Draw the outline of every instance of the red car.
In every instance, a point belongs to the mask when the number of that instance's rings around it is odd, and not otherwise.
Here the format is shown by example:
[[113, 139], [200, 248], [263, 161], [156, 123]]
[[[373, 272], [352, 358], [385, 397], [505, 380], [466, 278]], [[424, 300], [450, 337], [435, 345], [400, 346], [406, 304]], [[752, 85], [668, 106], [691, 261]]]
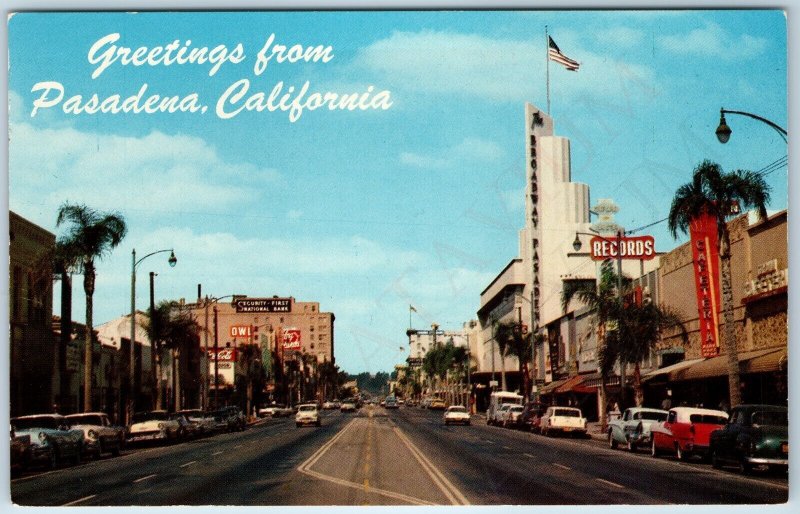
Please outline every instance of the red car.
[[672, 454], [681, 460], [686, 460], [693, 455], [699, 455], [707, 459], [711, 432], [725, 426], [729, 415], [723, 411], [709, 409], [686, 407], [677, 407], [670, 410], [665, 421], [656, 423], [651, 426], [652, 441], [651, 446], [651, 453], [653, 457], [663, 454]]

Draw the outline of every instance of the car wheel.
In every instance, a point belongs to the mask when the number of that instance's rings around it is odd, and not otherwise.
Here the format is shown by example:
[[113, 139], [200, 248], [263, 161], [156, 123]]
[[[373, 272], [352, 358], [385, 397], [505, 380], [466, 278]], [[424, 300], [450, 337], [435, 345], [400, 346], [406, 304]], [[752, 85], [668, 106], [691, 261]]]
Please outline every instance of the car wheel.
[[111, 451], [112, 456], [116, 457], [120, 455], [121, 449], [119, 444], [118, 444], [114, 446], [114, 447]]
[[681, 461], [687, 461], [689, 456], [690, 455], [681, 448], [679, 443], [677, 444], [676, 445], [676, 455], [677, 459]]
[[654, 458], [659, 456], [659, 451], [656, 445], [655, 440], [654, 438], [653, 441], [651, 443], [651, 456], [654, 457]]
[[633, 441], [629, 439], [627, 442], [627, 448], [629, 452], [636, 452], [636, 448], [637, 449], [635, 442], [634, 444]]
[[746, 461], [744, 457], [743, 456], [740, 462], [740, 469], [743, 474], [749, 474], [752, 472], [753, 468], [752, 464]]
[[47, 463], [47, 468], [52, 470], [57, 468], [59, 463], [55, 449], [51, 448], [51, 449]]
[[617, 441], [614, 439], [612, 430], [608, 430], [608, 439], [609, 447], [612, 449], [616, 449], [618, 445]]
[[321, 422], [319, 419], [316, 423], [317, 428], [318, 427], [321, 427]]
[[299, 428], [301, 427], [301, 423], [296, 423], [296, 427]]
[[82, 460], [81, 456], [82, 452], [81, 444], [76, 447], [76, 452], [72, 460], [73, 465], [80, 465]]

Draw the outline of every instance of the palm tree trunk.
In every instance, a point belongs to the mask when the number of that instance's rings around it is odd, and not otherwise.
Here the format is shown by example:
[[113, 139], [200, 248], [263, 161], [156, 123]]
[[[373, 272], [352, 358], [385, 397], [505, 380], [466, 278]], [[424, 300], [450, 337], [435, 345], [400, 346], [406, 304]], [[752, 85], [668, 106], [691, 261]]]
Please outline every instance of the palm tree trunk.
[[95, 275], [93, 263], [90, 261], [84, 263], [84, 289], [86, 297], [85, 313], [86, 317], [85, 323], [84, 362], [84, 381], [83, 412], [89, 412], [93, 410], [92, 401], [93, 365], [92, 361], [93, 355], [93, 296], [95, 281]]
[[174, 369], [173, 378], [173, 387], [175, 394], [175, 402], [174, 400], [175, 409], [173, 410], [177, 411], [182, 409], [181, 395], [180, 364], [180, 349], [176, 348], [173, 352]]
[[504, 348], [501, 352], [501, 389], [502, 391], [506, 391], [507, 387], [506, 386], [505, 363], [505, 350]]
[[733, 293], [731, 283], [731, 270], [728, 234], [726, 232], [722, 239], [721, 258], [721, 283], [722, 301], [724, 309], [725, 343], [725, 350], [727, 354], [729, 394], [729, 403], [731, 408], [741, 404], [740, 383], [740, 376], [736, 335], [736, 330], [734, 322], [733, 303]]
[[643, 396], [643, 392], [641, 380], [641, 372], [638, 360], [634, 368], [634, 376], [633, 374], [635, 396], [634, 400], [637, 407], [642, 407], [644, 398]]
[[625, 409], [626, 405], [626, 392], [627, 372], [627, 365], [626, 360], [621, 353], [619, 360], [620, 372], [620, 392], [619, 403], [620, 409]]
[[72, 278], [70, 273], [66, 271], [61, 271], [61, 335], [59, 345], [59, 360], [60, 366], [59, 373], [60, 381], [59, 385], [60, 411], [62, 413], [67, 412], [67, 399], [69, 396], [69, 373], [67, 372], [66, 363], [67, 347], [71, 341], [72, 325]]
[[162, 371], [162, 362], [161, 349], [159, 348], [155, 350], [155, 372], [156, 384], [155, 382], [156, 390], [156, 397], [155, 410], [163, 410], [163, 394]]
[[605, 432], [607, 425], [607, 394], [606, 377], [605, 373], [601, 372], [600, 403], [600, 411], [599, 415], [600, 419], [600, 424], [603, 432]]

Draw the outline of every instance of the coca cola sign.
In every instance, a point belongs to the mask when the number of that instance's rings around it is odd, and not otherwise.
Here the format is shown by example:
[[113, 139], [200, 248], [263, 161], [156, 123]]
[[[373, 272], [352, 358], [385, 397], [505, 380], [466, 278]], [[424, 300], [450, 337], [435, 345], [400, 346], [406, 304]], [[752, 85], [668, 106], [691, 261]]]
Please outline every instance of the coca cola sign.
[[216, 355], [216, 359], [214, 358], [215, 353], [213, 348], [208, 350], [209, 360], [217, 360], [219, 362], [225, 361], [226, 362], [232, 362], [236, 361], [236, 348], [220, 348]]

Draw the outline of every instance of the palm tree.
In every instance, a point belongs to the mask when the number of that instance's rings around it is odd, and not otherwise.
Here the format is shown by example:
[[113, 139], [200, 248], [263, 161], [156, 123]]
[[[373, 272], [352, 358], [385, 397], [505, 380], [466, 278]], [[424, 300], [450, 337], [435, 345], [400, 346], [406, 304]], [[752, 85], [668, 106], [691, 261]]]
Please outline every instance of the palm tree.
[[512, 336], [506, 354], [517, 357], [519, 365], [518, 370], [522, 378], [522, 394], [527, 397], [529, 393], [529, 380], [528, 363], [532, 357], [531, 334], [526, 335], [522, 334], [522, 328], [520, 323], [513, 323]]
[[501, 390], [505, 391], [507, 387], [506, 383], [505, 364], [506, 351], [513, 337], [514, 327], [513, 323], [507, 323], [493, 322], [494, 335], [494, 339], [496, 342], [500, 353], [501, 369]]
[[733, 309], [733, 298], [731, 266], [730, 237], [726, 221], [734, 215], [734, 205], [738, 203], [739, 208], [745, 210], [754, 208], [761, 219], [766, 217], [766, 207], [770, 199], [770, 189], [762, 176], [754, 172], [738, 170], [730, 173], [724, 173], [718, 164], [705, 160], [695, 168], [692, 181], [678, 188], [672, 203], [668, 218], [668, 228], [676, 239], [679, 232], [687, 233], [692, 221], [700, 215], [711, 215], [716, 219], [718, 238], [718, 248], [721, 264], [721, 291], [724, 314], [723, 318], [724, 330], [724, 347], [727, 354], [729, 393], [729, 403], [732, 408], [741, 403], [739, 367]]
[[[601, 377], [601, 399], [600, 420], [601, 425], [604, 429], [606, 425], [606, 405], [607, 401], [606, 382], [608, 376], [613, 369], [618, 353], [606, 349], [613, 340], [609, 342], [609, 336], [612, 332], [607, 330], [608, 325], [616, 320], [616, 316], [619, 312], [620, 297], [617, 289], [618, 279], [611, 261], [607, 260], [602, 263], [599, 284], [592, 281], [566, 281], [562, 289], [561, 303], [563, 311], [566, 312], [571, 301], [576, 298], [594, 312], [594, 319], [598, 328], [598, 361]], [[630, 281], [627, 277], [621, 277], [623, 286]], [[624, 391], [624, 382], [621, 382], [621, 391]]]
[[238, 361], [242, 368], [245, 383], [246, 397], [245, 411], [248, 417], [250, 416], [253, 402], [253, 387], [254, 383], [263, 383], [265, 372], [263, 367], [260, 361], [261, 351], [257, 344], [244, 344], [238, 348]]
[[123, 216], [117, 213], [105, 213], [96, 211], [84, 205], [74, 205], [66, 202], [59, 208], [56, 225], [69, 224], [67, 232], [59, 238], [58, 244], [70, 249], [70, 255], [75, 258], [72, 262], [83, 274], [83, 283], [86, 300], [85, 310], [86, 314], [86, 327], [84, 349], [84, 383], [83, 406], [84, 411], [92, 411], [92, 382], [93, 370], [92, 363], [93, 321], [93, 295], [95, 288], [95, 260], [105, 256], [122, 241], [128, 231]]

